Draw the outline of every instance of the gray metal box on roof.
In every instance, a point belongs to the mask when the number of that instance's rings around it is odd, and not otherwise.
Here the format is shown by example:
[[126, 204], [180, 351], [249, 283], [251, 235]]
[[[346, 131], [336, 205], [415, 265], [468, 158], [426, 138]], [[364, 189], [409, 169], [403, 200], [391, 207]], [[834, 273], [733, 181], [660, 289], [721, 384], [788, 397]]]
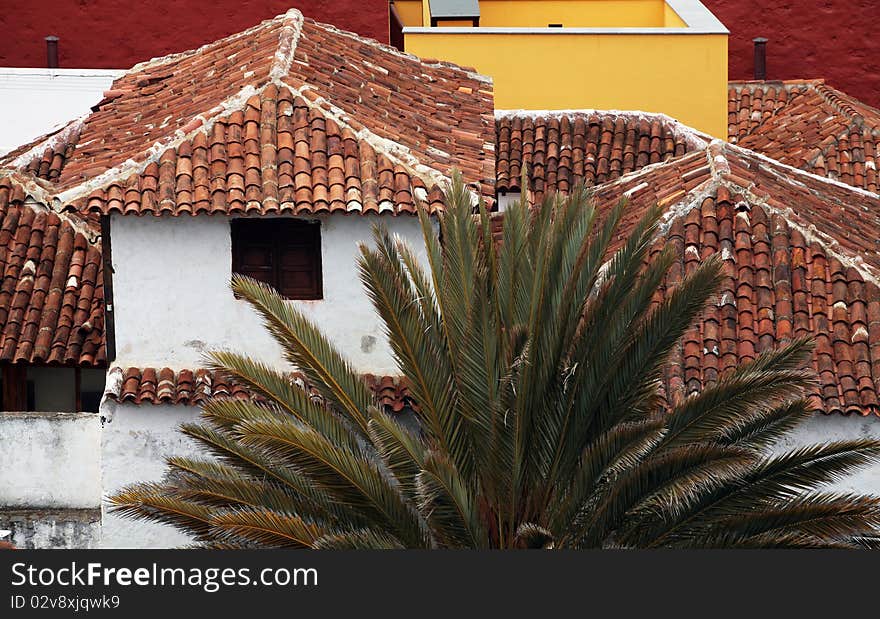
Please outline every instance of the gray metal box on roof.
[[429, 5], [432, 19], [444, 19], [475, 18], [479, 17], [480, 13], [478, 0], [429, 0]]

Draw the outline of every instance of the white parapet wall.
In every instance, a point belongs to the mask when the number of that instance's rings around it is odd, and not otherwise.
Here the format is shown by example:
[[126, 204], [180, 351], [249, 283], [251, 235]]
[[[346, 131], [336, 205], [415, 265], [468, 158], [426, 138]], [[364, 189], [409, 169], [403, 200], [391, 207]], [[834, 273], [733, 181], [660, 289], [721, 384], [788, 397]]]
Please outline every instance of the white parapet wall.
[[102, 491], [100, 480], [101, 428], [99, 415], [91, 413], [0, 413], [0, 506], [7, 508], [59, 508], [90, 509], [100, 506]]
[[100, 507], [102, 498], [101, 467], [101, 418], [93, 413], [31, 413], [1, 412], [0, 417], [0, 529], [11, 531], [9, 540], [19, 548], [91, 548], [100, 545]]

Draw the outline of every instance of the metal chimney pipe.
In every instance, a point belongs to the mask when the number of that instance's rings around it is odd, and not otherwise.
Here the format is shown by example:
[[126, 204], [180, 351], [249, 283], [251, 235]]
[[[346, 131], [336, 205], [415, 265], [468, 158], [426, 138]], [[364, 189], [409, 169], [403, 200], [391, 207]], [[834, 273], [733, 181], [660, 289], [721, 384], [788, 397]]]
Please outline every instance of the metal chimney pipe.
[[58, 59], [58, 45], [59, 37], [51, 35], [45, 37], [47, 54], [47, 68], [58, 68], [59, 64]]
[[767, 38], [760, 37], [753, 39], [754, 47], [754, 80], [766, 80], [767, 73], [766, 68], [766, 48], [768, 40]]

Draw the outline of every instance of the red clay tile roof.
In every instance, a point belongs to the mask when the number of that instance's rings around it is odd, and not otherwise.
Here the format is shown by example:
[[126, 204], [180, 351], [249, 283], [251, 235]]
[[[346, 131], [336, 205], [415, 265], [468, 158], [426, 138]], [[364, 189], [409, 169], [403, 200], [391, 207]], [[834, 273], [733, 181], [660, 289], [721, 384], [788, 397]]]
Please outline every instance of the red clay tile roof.
[[789, 165], [857, 187], [880, 193], [880, 112], [826, 85], [821, 80], [778, 82], [731, 82], [729, 86], [729, 140]]
[[706, 153], [695, 153], [595, 189], [598, 205], [608, 207], [626, 193], [631, 203], [621, 234], [655, 201], [666, 205], [665, 220], [653, 252], [658, 252], [668, 244], [675, 248], [679, 258], [668, 275], [664, 294], [709, 255], [721, 253], [727, 277], [720, 295], [677, 348], [664, 383], [666, 399], [674, 403], [717, 379], [718, 375], [793, 337], [811, 335], [817, 342], [812, 361], [820, 380], [813, 396], [818, 407], [826, 413], [880, 414], [880, 254], [880, 198], [867, 192], [856, 190], [786, 167], [747, 150], [715, 142]]
[[[210, 131], [198, 132], [192, 138], [164, 151], [157, 162], [150, 162], [142, 173], [113, 181], [79, 202], [77, 210], [92, 213], [152, 214], [156, 215], [281, 213], [304, 214], [341, 213], [416, 213], [416, 202], [427, 202], [432, 211], [442, 207], [442, 194], [437, 186], [428, 189], [421, 178], [359, 138], [351, 128], [340, 125], [285, 87], [270, 85], [259, 94], [249, 98], [243, 109], [215, 121]], [[269, 152], [274, 164], [265, 165]]]
[[[37, 178], [54, 182], [58, 180], [61, 171], [77, 144], [82, 126], [82, 119], [76, 119], [58, 130], [40, 137], [33, 142], [24, 145], [5, 154], [0, 159], [0, 167], [18, 168], [22, 172], [33, 174]], [[21, 158], [18, 166], [12, 163]]]
[[496, 190], [501, 193], [521, 191], [521, 176], [524, 166], [527, 170], [529, 186], [536, 200], [555, 190], [567, 192], [579, 181], [591, 186], [610, 181], [630, 172], [698, 150], [705, 149], [710, 139], [662, 115], [631, 112], [577, 111], [545, 112], [506, 111], [496, 113]]
[[42, 188], [28, 186], [29, 180], [6, 176], [0, 177], [0, 266], [3, 272], [0, 287], [0, 361], [18, 363], [99, 366], [105, 363], [103, 287], [101, 249], [94, 230], [87, 223], [70, 216], [62, 216], [28, 200]]
[[[244, 387], [226, 379], [221, 374], [204, 369], [192, 370], [180, 370], [148, 368], [123, 368], [116, 367], [111, 369], [111, 374], [116, 374], [120, 386], [117, 392], [111, 387], [106, 395], [111, 400], [124, 403], [149, 404], [202, 405], [212, 397], [248, 399], [254, 396]], [[382, 405], [394, 412], [400, 412], [407, 408], [414, 408], [415, 404], [406, 385], [405, 379], [386, 376], [379, 377], [367, 374], [364, 379]], [[290, 378], [302, 387], [307, 386], [301, 373], [293, 373]], [[314, 388], [308, 387], [313, 399], [321, 397]], [[115, 384], [112, 378], [108, 382], [108, 386]]]
[[195, 50], [143, 63], [119, 78], [77, 129], [66, 132], [64, 140], [51, 137], [22, 148], [0, 160], [0, 167], [31, 171], [56, 182], [56, 195], [63, 204], [95, 212], [154, 213], [251, 212], [411, 212], [414, 195], [440, 205], [437, 190], [453, 166], [461, 169], [467, 182], [489, 197], [494, 194], [494, 127], [491, 80], [446, 63], [427, 63], [389, 47], [302, 17], [295, 9], [248, 30]]

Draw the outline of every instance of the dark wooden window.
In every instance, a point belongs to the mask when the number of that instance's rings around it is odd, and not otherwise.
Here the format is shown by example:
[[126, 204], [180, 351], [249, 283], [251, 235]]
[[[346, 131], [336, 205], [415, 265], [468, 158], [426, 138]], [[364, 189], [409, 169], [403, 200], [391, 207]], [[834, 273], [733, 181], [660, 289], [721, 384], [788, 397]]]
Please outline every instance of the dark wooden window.
[[28, 393], [29, 391], [26, 379], [26, 367], [22, 365], [17, 365], [3, 364], [2, 369], [2, 400], [3, 410], [12, 412], [17, 411], [26, 411], [32, 409], [28, 405]]
[[313, 300], [322, 298], [320, 224], [298, 220], [276, 219], [260, 219], [256, 220], [236, 220], [232, 222], [232, 234], [233, 272], [252, 277], [271, 285], [283, 296], [290, 299]]

